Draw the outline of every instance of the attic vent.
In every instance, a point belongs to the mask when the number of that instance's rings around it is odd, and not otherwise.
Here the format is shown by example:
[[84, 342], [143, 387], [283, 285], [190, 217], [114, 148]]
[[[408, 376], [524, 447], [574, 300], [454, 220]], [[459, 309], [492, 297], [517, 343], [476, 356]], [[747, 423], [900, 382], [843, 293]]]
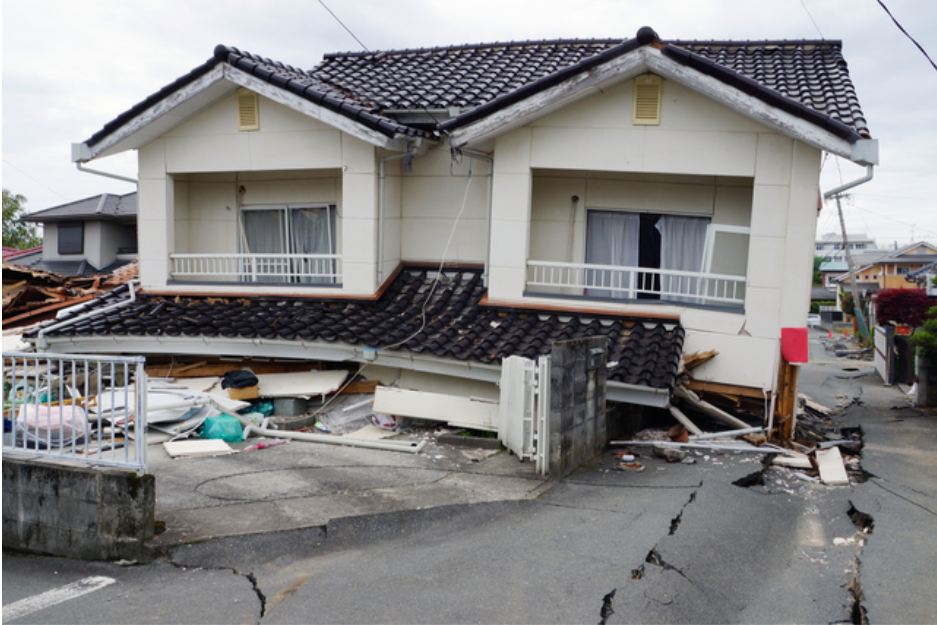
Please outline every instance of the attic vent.
[[648, 74], [637, 78], [635, 84], [634, 112], [633, 125], [659, 125], [660, 121], [661, 95], [661, 89], [662, 81], [660, 77]]
[[259, 111], [257, 94], [247, 89], [239, 89], [237, 93], [238, 115], [238, 127], [240, 131], [259, 130]]

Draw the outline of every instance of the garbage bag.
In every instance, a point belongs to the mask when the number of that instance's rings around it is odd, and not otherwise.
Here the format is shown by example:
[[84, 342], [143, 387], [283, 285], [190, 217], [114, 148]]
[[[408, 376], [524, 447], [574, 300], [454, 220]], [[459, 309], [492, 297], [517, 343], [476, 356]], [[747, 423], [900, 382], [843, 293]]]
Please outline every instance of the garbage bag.
[[220, 439], [229, 443], [240, 443], [243, 439], [243, 429], [239, 420], [228, 415], [221, 415], [216, 417], [210, 417], [206, 418], [199, 431], [199, 436], [204, 439]]
[[40, 404], [24, 404], [19, 409], [15, 423], [15, 428], [21, 441], [25, 440], [26, 444], [50, 444], [54, 446], [71, 445], [73, 441], [79, 441], [87, 428], [88, 419], [84, 410], [77, 406], [68, 406]]
[[258, 379], [256, 375], [250, 371], [246, 370], [232, 370], [225, 373], [222, 380], [222, 389], [230, 388], [241, 389], [258, 385]]

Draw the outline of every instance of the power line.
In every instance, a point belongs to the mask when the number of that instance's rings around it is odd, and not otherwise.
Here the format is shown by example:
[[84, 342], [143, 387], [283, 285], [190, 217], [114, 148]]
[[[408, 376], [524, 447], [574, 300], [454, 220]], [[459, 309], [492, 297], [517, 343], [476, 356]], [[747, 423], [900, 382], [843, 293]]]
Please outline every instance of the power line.
[[800, 0], [801, 4], [817, 31], [822, 40], [824, 38], [823, 34], [806, 5], [805, 0]]
[[[372, 52], [363, 43], [337, 16], [325, 3], [324, 0], [317, 0], [341, 26], [345, 29], [366, 52]], [[440, 123], [438, 119], [431, 113], [425, 104], [420, 104], [421, 107], [438, 127]], [[396, 87], [400, 88], [401, 84], [393, 74], [392, 72], [388, 72], [388, 76], [395, 85]]]
[[370, 52], [370, 51], [354, 33], [343, 23], [331, 9], [327, 6], [323, 0], [318, 0], [319, 2], [332, 16], [355, 40], [365, 51]]
[[20, 173], [34, 182], [38, 184], [47, 190], [60, 197], [66, 201], [71, 201], [63, 195], [52, 189], [40, 181], [34, 178], [22, 170], [13, 165], [4, 158], [2, 162]]
[[934, 68], [937, 71], [937, 65], [924, 49], [902, 26], [892, 14], [882, 0], [877, 0], [877, 1], [896, 25], [921, 52]]

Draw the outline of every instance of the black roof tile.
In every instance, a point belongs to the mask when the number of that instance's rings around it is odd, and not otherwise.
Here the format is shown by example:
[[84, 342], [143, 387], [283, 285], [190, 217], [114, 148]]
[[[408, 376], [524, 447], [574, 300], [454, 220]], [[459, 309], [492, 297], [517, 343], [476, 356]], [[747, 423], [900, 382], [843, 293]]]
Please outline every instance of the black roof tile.
[[[479, 304], [486, 291], [479, 270], [446, 269], [435, 284], [435, 272], [420, 268], [405, 268], [376, 302], [334, 301], [308, 299], [280, 300], [240, 297], [223, 300], [184, 296], [172, 297], [142, 295], [124, 307], [51, 332], [47, 336], [133, 335], [261, 338], [310, 342], [338, 342], [390, 350], [403, 350], [457, 360], [491, 363], [515, 354], [531, 358], [549, 353], [552, 341], [599, 335], [609, 336], [608, 355], [610, 380], [659, 388], [672, 388], [682, 353], [684, 330], [676, 321], [637, 319], [570, 312], [555, 313], [531, 310], [501, 309]], [[91, 302], [89, 308], [106, 306], [129, 295], [125, 286]], [[429, 295], [425, 324], [420, 316]], [[67, 320], [67, 314], [55, 322]]]
[[[851, 141], [870, 135], [841, 51], [840, 40], [769, 41], [659, 41], [652, 29], [644, 26], [634, 39], [565, 39], [456, 45], [447, 47], [325, 54], [321, 63], [311, 70], [304, 70], [220, 44], [206, 62], [117, 117], [84, 143], [94, 145], [138, 114], [208, 72], [222, 61], [387, 135], [428, 136], [436, 130], [448, 131], [482, 118], [498, 110], [639, 47], [653, 43], [663, 46], [663, 53], [676, 62], [682, 63]], [[409, 126], [394, 119], [394, 110], [445, 109], [459, 107], [460, 115], [436, 124]]]

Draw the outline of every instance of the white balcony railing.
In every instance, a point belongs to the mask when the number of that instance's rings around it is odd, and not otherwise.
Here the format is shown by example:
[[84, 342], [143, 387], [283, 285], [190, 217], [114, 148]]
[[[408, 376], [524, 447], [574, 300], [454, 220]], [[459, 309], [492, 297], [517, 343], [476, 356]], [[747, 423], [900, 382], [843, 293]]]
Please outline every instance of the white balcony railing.
[[740, 307], [744, 305], [746, 277], [719, 274], [646, 268], [542, 261], [528, 261], [527, 291], [583, 296], [604, 297], [616, 299], [637, 299], [640, 294], [659, 294], [660, 300], [713, 306]]
[[218, 254], [199, 253], [195, 254], [170, 254], [171, 268], [170, 275], [174, 279], [212, 280], [285, 284], [295, 283], [336, 284], [341, 283], [341, 255], [333, 254]]

